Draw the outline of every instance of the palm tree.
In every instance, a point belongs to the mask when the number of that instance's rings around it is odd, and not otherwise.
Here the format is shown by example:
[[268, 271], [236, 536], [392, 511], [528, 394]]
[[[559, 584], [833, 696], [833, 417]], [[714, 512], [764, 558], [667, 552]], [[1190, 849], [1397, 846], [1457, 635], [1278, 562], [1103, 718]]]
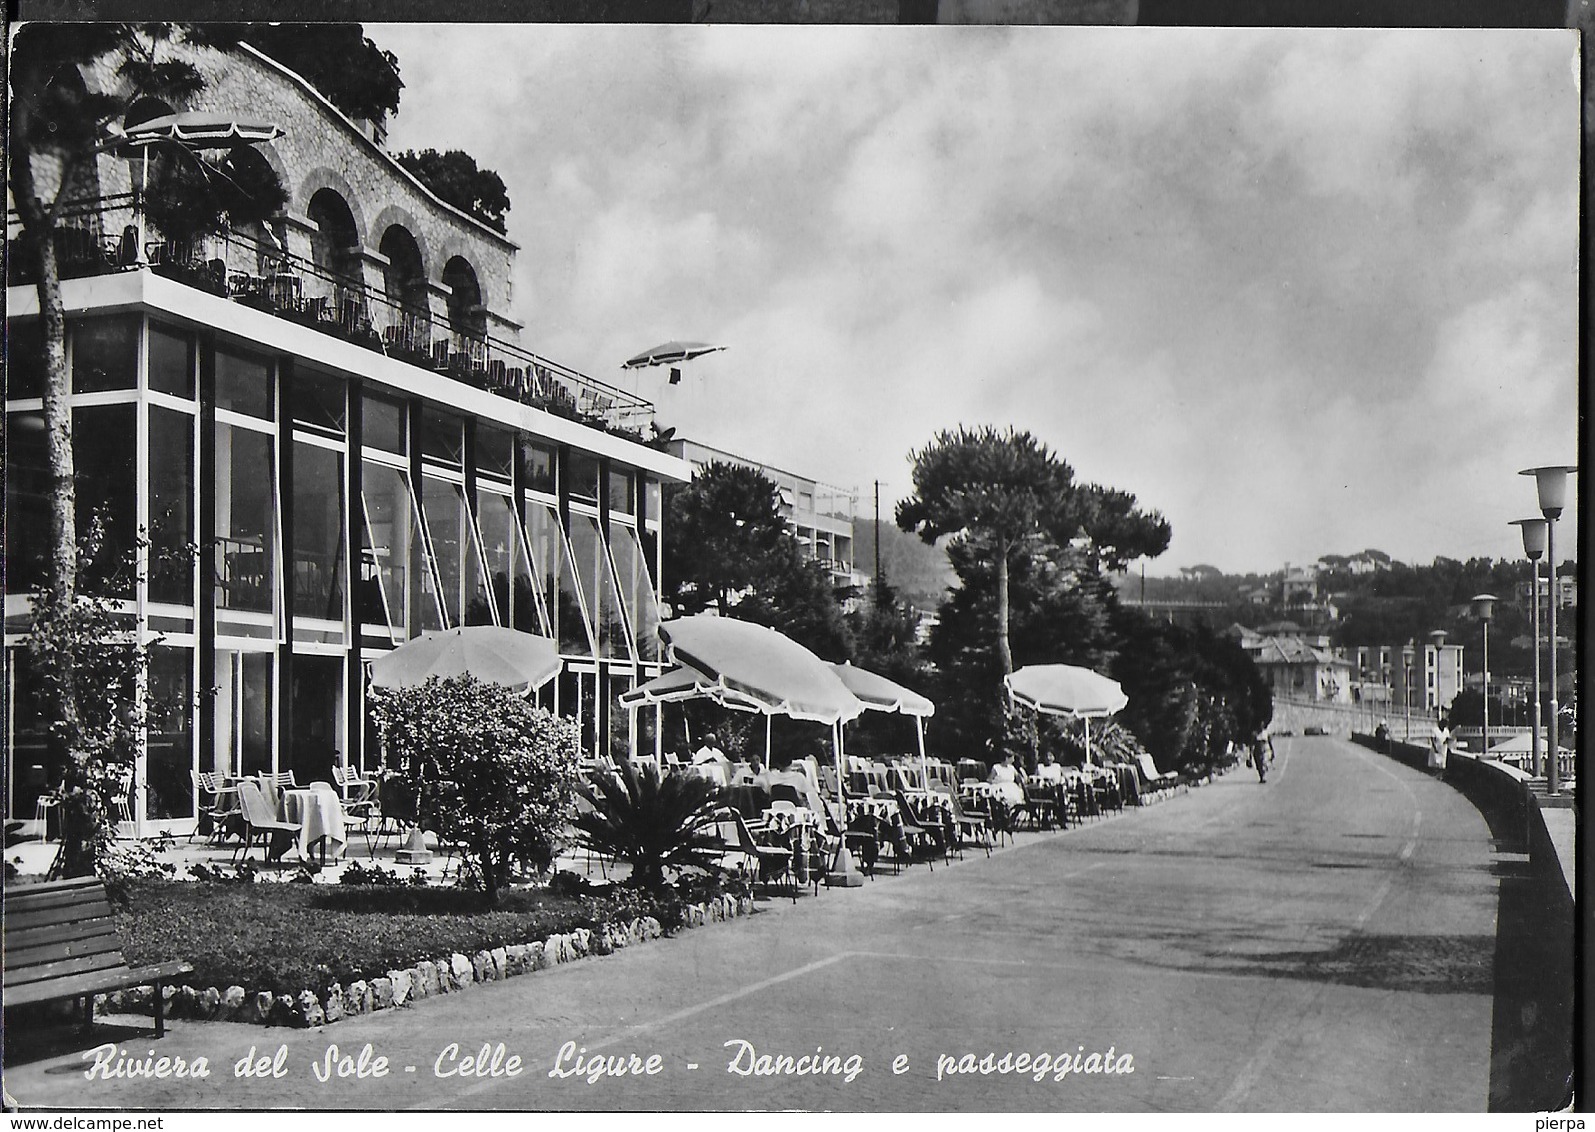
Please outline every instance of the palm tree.
[[711, 830], [720, 806], [717, 787], [706, 779], [679, 774], [662, 777], [650, 767], [639, 769], [626, 761], [617, 775], [604, 775], [580, 788], [591, 809], [577, 813], [575, 820], [584, 847], [632, 865], [631, 882], [643, 888], [661, 884], [665, 868], [712, 868], [723, 846]]

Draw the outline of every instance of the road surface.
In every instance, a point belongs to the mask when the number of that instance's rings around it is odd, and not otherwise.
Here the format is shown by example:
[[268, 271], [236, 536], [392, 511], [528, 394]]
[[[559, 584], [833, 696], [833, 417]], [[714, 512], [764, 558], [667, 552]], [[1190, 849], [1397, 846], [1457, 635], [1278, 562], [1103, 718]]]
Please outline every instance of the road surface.
[[[1279, 739], [1279, 761], [1265, 786], [1244, 768], [1174, 799], [997, 853], [791, 902], [761, 900], [761, 915], [310, 1032], [178, 1021], [161, 1043], [136, 1030], [120, 1030], [125, 1053], [209, 1058], [209, 1078], [83, 1080], [87, 1062], [75, 1054], [10, 1067], [6, 1088], [23, 1106], [384, 1108], [1227, 1111], [1484, 1111], [1489, 1095], [1497, 885], [1490, 834], [1477, 810], [1444, 783], [1335, 738]], [[367, 1043], [388, 1062], [386, 1076], [316, 1079], [330, 1044], [355, 1058]], [[285, 1046], [282, 1078], [234, 1077], [235, 1062], [249, 1051], [272, 1055]], [[496, 1076], [460, 1075], [461, 1059], [494, 1048], [504, 1045]], [[588, 1080], [588, 1059], [601, 1054], [645, 1072]]]

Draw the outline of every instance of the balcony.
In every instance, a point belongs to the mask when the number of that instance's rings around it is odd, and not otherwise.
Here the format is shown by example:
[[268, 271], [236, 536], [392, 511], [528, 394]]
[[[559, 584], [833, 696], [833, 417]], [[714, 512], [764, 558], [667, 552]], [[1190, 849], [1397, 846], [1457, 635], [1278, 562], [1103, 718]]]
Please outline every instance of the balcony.
[[[644, 399], [470, 327], [436, 317], [420, 303], [399, 299], [365, 281], [332, 273], [320, 265], [238, 232], [222, 232], [181, 246], [148, 229], [142, 250], [132, 194], [76, 202], [64, 209], [56, 236], [57, 260], [62, 280], [148, 268], [157, 274], [495, 394], [640, 443], [647, 443], [655, 406]], [[35, 283], [34, 266], [15, 253], [8, 258], [8, 287]], [[20, 223], [14, 211], [7, 215], [7, 239], [15, 252]]]

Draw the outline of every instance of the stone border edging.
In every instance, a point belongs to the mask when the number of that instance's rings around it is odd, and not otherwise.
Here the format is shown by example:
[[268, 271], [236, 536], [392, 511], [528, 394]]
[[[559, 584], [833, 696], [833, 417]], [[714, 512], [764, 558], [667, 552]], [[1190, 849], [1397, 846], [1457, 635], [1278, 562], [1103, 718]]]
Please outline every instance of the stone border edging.
[[[389, 970], [385, 977], [353, 981], [346, 989], [334, 983], [323, 998], [307, 988], [295, 995], [248, 990], [241, 986], [197, 988], [187, 985], [162, 987], [166, 1017], [308, 1028], [405, 1005], [420, 999], [460, 992], [473, 984], [498, 981], [664, 937], [663, 927], [655, 917], [645, 916], [620, 924], [604, 923], [596, 929], [580, 928], [539, 941], [499, 946], [468, 957], [458, 952], [401, 970]], [[752, 914], [753, 898], [726, 894], [705, 903], [685, 906], [684, 929]], [[154, 991], [148, 986], [95, 996], [96, 1009], [104, 1013], [152, 1013]]]

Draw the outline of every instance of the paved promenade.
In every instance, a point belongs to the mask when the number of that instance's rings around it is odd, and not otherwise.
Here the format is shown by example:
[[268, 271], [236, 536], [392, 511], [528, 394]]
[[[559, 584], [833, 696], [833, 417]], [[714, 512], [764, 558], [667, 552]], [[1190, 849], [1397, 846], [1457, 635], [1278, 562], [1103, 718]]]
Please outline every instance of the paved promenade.
[[[1485, 821], [1458, 793], [1418, 772], [1331, 737], [1278, 740], [1280, 759], [1266, 786], [1245, 768], [1173, 800], [1001, 852], [790, 903], [771, 900], [759, 916], [311, 1032], [177, 1021], [166, 1040], [124, 1039], [127, 1052], [209, 1057], [212, 1076], [203, 1080], [85, 1082], [76, 1054], [12, 1069], [5, 1085], [23, 1105], [370, 1108], [1013, 1110], [1167, 1111], [1300, 1110], [1484, 1111], [1490, 1091], [1497, 864]], [[585, 1073], [550, 1077], [565, 1042], [588, 1055], [659, 1055], [657, 1074], [587, 1080]], [[367, 1042], [390, 1062], [388, 1076], [318, 1081], [311, 1071], [332, 1045], [356, 1055]], [[518, 1076], [438, 1076], [465, 1055], [499, 1043], [523, 1061]], [[287, 1047], [282, 1079], [235, 1079], [234, 1062], [254, 1046], [258, 1055]], [[819, 1073], [760, 1075], [761, 1057], [818, 1055]], [[1030, 1055], [1030, 1071], [1000, 1073], [1007, 1053]], [[1033, 1080], [1036, 1054], [1051, 1058], [1044, 1080]]]

